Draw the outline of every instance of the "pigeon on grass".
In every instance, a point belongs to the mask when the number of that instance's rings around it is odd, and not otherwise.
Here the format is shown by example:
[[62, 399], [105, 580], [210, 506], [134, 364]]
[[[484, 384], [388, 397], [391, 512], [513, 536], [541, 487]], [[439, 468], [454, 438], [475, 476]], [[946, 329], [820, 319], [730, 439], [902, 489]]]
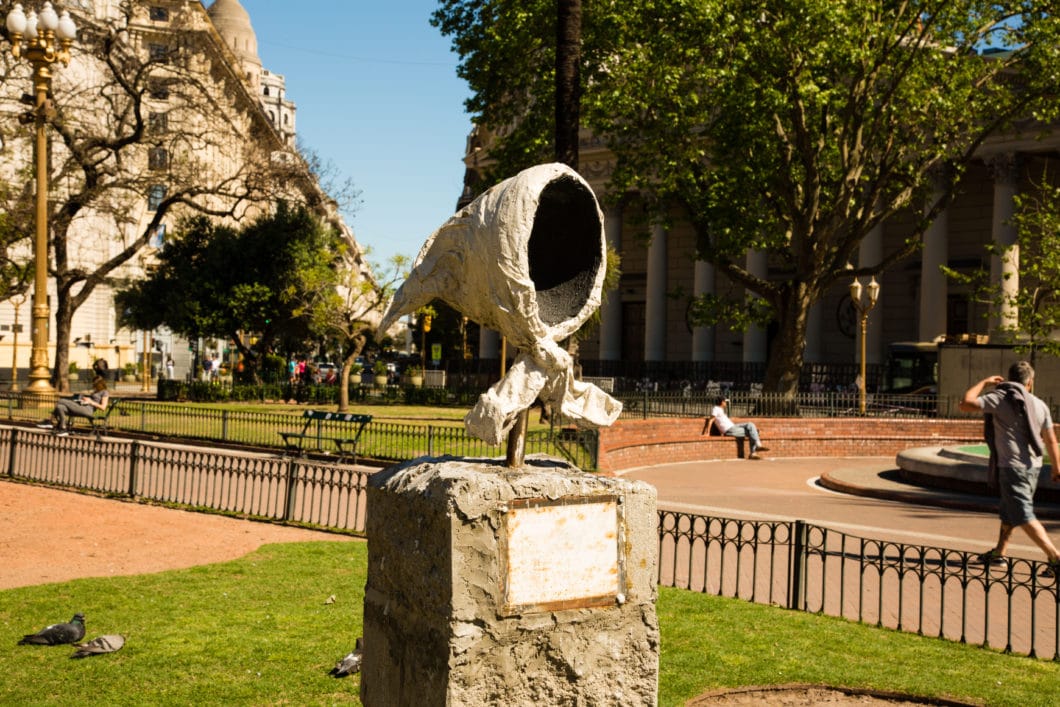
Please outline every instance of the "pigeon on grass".
[[33, 634], [27, 634], [19, 641], [19, 645], [52, 645], [71, 644], [80, 641], [85, 636], [85, 616], [81, 613], [75, 613], [70, 622], [50, 625]]
[[334, 677], [339, 678], [358, 673], [360, 671], [363, 651], [363, 637], [357, 637], [355, 644], [355, 650], [351, 652], [341, 659], [329, 673]]
[[124, 645], [125, 639], [122, 635], [114, 634], [107, 634], [95, 638], [85, 643], [75, 645], [78, 650], [70, 658], [80, 658], [114, 652], [121, 649]]

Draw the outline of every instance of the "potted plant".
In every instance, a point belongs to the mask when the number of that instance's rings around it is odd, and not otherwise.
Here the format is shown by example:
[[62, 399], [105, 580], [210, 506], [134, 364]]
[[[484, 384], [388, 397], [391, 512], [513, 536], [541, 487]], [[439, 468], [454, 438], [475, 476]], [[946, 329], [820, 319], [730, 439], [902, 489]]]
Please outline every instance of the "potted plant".
[[68, 369], [68, 379], [71, 381], [76, 381], [79, 379], [78, 368], [78, 364], [75, 362], [70, 362]]
[[123, 381], [128, 382], [136, 382], [137, 378], [137, 369], [135, 363], [130, 362], [123, 365]]
[[376, 386], [381, 388], [386, 387], [388, 380], [388, 371], [386, 363], [381, 359], [377, 359], [373, 365], [374, 382]]
[[410, 365], [405, 369], [404, 373], [407, 383], [413, 387], [422, 387], [423, 383], [423, 369], [418, 365]]

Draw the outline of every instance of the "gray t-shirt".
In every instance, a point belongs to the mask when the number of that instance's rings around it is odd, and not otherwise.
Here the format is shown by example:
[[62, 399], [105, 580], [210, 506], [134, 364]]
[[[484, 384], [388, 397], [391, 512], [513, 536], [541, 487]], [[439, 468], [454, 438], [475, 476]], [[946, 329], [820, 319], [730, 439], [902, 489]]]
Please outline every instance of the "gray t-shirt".
[[[993, 414], [994, 442], [998, 457], [998, 466], [1029, 469], [1043, 466], [1043, 457], [1035, 454], [1030, 443], [1018, 408], [1014, 405], [1006, 402], [1004, 393], [994, 390], [979, 396], [984, 412]], [[1032, 406], [1043, 435], [1053, 424], [1048, 406], [1042, 400], [1030, 393], [1027, 393], [1028, 404]]]

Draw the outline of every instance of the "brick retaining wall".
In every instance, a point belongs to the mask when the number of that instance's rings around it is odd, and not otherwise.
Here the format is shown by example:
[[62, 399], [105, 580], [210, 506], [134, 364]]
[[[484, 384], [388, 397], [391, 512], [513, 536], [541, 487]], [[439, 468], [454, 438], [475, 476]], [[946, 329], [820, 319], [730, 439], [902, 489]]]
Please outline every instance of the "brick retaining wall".
[[[891, 456], [908, 447], [944, 446], [982, 442], [982, 418], [954, 420], [923, 419], [839, 418], [754, 418], [764, 442], [770, 449], [768, 457], [788, 457]], [[598, 467], [601, 472], [612, 473], [640, 466], [689, 461], [737, 458], [736, 441], [730, 437], [712, 437], [705, 435], [703, 418], [654, 418], [645, 420], [621, 420], [611, 427], [600, 430], [599, 457]]]

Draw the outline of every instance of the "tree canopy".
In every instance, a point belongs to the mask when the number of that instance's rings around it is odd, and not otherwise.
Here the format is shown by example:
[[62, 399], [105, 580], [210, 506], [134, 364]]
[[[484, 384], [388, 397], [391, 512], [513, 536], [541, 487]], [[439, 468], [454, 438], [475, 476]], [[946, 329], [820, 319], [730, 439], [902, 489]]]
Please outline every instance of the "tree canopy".
[[[794, 393], [801, 368], [809, 308], [833, 286], [855, 274], [877, 274], [916, 251], [930, 222], [953, 201], [965, 168], [989, 139], [1003, 130], [1032, 133], [1056, 118], [1060, 78], [1060, 17], [1040, 3], [968, 0], [740, 2], [663, 0], [650, 3], [589, 3], [583, 13], [582, 119], [617, 157], [609, 192], [619, 197], [637, 196], [650, 220], [683, 219], [695, 227], [699, 257], [763, 302], [755, 308], [778, 325], [764, 381], [766, 390]], [[549, 156], [553, 3], [506, 0], [445, 0], [432, 19], [461, 55], [460, 73], [473, 91], [467, 107], [497, 140], [489, 148], [498, 179]], [[913, 215], [907, 234], [876, 263], [851, 271], [860, 243], [875, 226], [899, 213]], [[749, 323], [736, 309], [704, 297], [694, 310], [703, 324], [726, 317], [734, 327]], [[744, 256], [751, 250], [767, 253], [775, 279], [748, 270]]]
[[[52, 384], [66, 390], [71, 327], [74, 314], [99, 288], [125, 276], [124, 267], [142, 254], [161, 229], [178, 216], [193, 213], [236, 219], [281, 197], [319, 204], [325, 198], [314, 185], [310, 165], [290, 154], [239, 77], [210, 64], [223, 49], [190, 8], [173, 15], [165, 33], [145, 37], [140, 3], [122, 3], [104, 18], [80, 15], [77, 44], [71, 65], [55, 71], [47, 120], [51, 193], [49, 205], [50, 261], [47, 269], [55, 284], [54, 316], [56, 348]], [[0, 248], [20, 236], [28, 240], [33, 232], [33, 179], [19, 180], [19, 188], [0, 194], [0, 208], [12, 218], [12, 239], [0, 231]], [[6, 51], [0, 59], [6, 98], [13, 100], [30, 86], [27, 63], [15, 61]], [[5, 144], [32, 135], [31, 128], [11, 123], [0, 128]], [[0, 262], [0, 279], [6, 275]]]
[[298, 351], [316, 330], [317, 313], [311, 303], [315, 297], [306, 283], [328, 283], [335, 288], [336, 270], [346, 247], [334, 231], [324, 226], [303, 207], [293, 207], [281, 202], [273, 215], [263, 216], [242, 229], [215, 224], [202, 215], [183, 221], [173, 239], [158, 254], [158, 266], [147, 279], [132, 283], [115, 296], [123, 325], [146, 331], [163, 326], [192, 339], [202, 336], [234, 340], [252, 374], [265, 354], [277, 348]]

